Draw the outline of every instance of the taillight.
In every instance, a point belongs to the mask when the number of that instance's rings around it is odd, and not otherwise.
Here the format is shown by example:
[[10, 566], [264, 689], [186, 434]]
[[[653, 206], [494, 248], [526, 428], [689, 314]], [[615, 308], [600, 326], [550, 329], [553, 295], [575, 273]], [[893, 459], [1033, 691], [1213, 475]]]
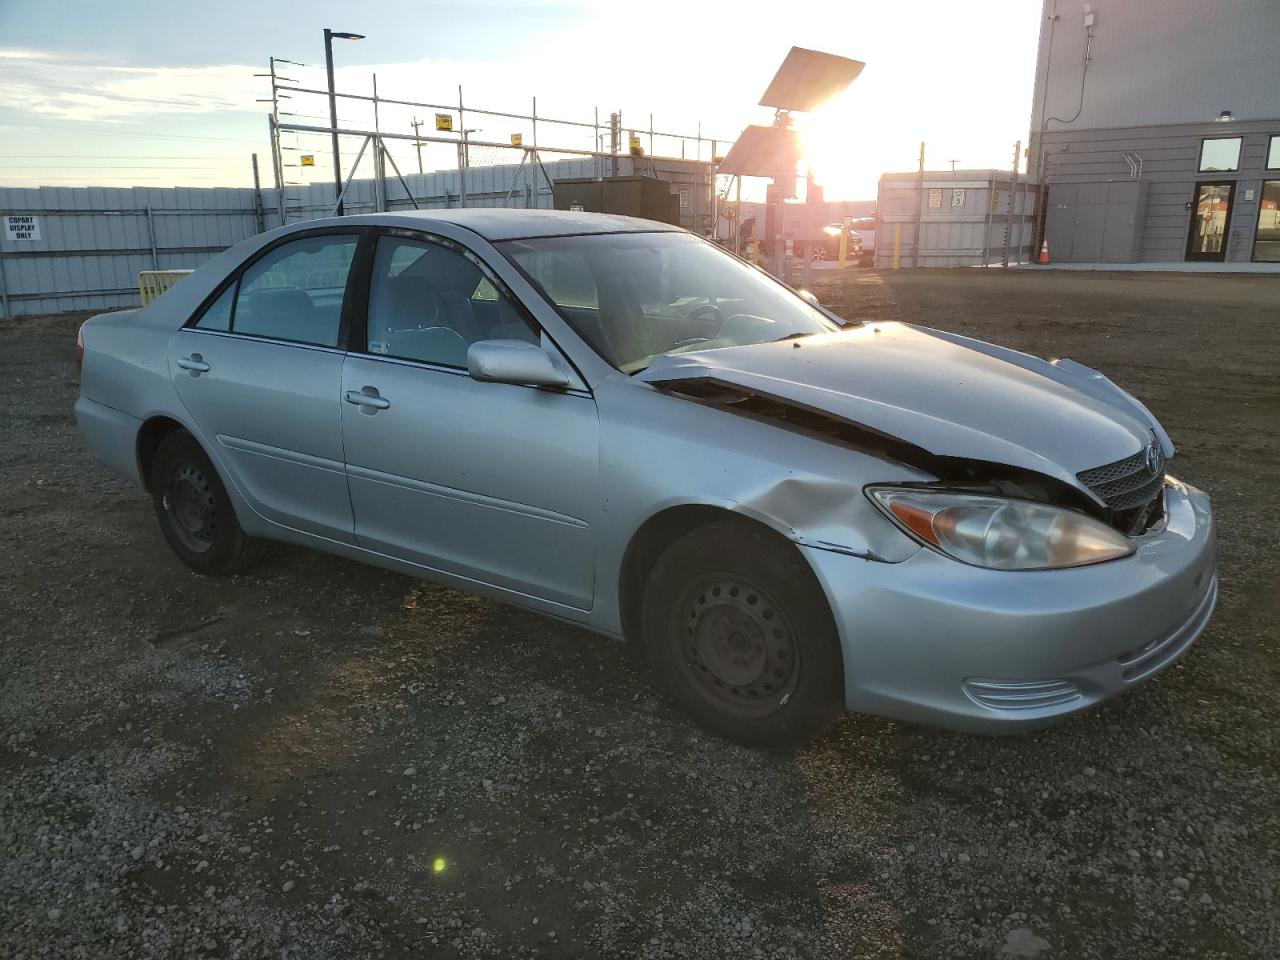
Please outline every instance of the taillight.
[[75, 349], [75, 353], [77, 370], [82, 368], [84, 357], [84, 346], [83, 331], [84, 323], [77, 330]]

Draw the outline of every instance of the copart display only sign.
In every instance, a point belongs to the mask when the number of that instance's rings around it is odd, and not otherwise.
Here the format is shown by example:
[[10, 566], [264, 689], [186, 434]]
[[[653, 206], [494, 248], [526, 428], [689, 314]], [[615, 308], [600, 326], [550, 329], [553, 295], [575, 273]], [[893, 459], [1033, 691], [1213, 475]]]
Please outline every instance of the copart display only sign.
[[6, 214], [4, 218], [4, 237], [11, 242], [40, 241], [40, 224], [39, 217], [34, 215]]

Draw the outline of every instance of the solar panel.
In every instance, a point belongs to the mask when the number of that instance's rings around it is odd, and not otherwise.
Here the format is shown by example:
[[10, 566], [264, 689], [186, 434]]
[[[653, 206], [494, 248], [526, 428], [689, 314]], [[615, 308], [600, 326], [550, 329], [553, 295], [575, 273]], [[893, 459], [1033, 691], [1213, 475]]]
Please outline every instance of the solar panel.
[[848, 87], [859, 75], [865, 66], [863, 62], [835, 55], [793, 46], [759, 102], [763, 106], [800, 112], [810, 112]]

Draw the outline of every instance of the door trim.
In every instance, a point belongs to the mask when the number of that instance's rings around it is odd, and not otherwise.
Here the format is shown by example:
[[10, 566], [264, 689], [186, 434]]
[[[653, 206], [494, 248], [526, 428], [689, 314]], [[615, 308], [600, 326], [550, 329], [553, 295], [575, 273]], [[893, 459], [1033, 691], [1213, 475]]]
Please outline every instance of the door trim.
[[217, 434], [216, 438], [222, 446], [235, 450], [285, 462], [292, 463], [345, 475], [346, 471], [344, 464], [322, 457], [284, 449], [270, 445], [225, 434]]
[[[1237, 180], [1228, 180], [1212, 179], [1195, 181], [1191, 202], [1191, 208], [1187, 226], [1187, 235], [1184, 250], [1184, 260], [1192, 262], [1225, 262], [1227, 250], [1227, 238], [1230, 231], [1236, 193]], [[1227, 211], [1223, 229], [1223, 242], [1221, 250], [1217, 253], [1200, 253], [1192, 251], [1193, 243], [1196, 237], [1195, 228], [1198, 221], [1198, 205], [1202, 186], [1228, 187]]]
[[[430, 373], [450, 375], [461, 378], [473, 379], [467, 369], [428, 361], [413, 360], [379, 354], [353, 351], [346, 351], [347, 355], [360, 360], [373, 361], [384, 364], [411, 367]], [[505, 383], [500, 384], [494, 383], [497, 387], [550, 392], [560, 395], [577, 396], [590, 398], [594, 396], [588, 388], [571, 386], [563, 387], [544, 387], [525, 384]], [[566, 356], [548, 336], [548, 340], [560, 358], [569, 363]]]
[[349, 352], [340, 347], [333, 347], [297, 341], [284, 340], [268, 337], [238, 333], [231, 331], [222, 331], [188, 326], [179, 329], [176, 333], [189, 333], [220, 338], [269, 344], [345, 356]]
[[346, 467], [348, 475], [369, 481], [445, 498], [463, 501], [512, 513], [584, 529], [590, 528], [588, 522], [582, 519], [531, 505], [458, 489], [348, 463]]

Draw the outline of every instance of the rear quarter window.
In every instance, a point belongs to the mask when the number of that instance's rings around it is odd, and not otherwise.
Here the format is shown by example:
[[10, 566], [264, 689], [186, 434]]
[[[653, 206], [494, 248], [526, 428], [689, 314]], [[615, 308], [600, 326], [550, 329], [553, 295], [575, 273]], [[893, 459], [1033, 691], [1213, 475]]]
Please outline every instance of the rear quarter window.
[[235, 298], [236, 286], [233, 282], [204, 311], [193, 326], [201, 329], [226, 332], [230, 330], [231, 324], [232, 306]]

